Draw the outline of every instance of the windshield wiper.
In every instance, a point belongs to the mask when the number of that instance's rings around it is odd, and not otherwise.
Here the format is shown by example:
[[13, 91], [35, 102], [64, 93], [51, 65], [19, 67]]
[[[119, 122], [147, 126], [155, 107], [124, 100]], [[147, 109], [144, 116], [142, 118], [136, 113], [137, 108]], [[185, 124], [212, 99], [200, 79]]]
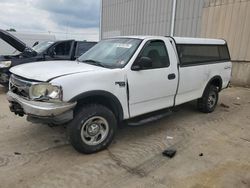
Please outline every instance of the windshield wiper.
[[[106, 66], [101, 63], [101, 62], [90, 59], [86, 59], [88, 60], [83, 60], [80, 62], [85, 62], [90, 64], [93, 65], [104, 67]], [[79, 62], [79, 59], [78, 60]]]

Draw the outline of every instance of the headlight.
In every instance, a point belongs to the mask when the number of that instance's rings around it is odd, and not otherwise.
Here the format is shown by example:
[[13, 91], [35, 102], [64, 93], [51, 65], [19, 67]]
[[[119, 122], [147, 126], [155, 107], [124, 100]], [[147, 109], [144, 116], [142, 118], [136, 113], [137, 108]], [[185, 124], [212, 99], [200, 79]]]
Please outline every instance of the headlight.
[[0, 68], [7, 68], [11, 66], [11, 61], [0, 61]]
[[50, 85], [52, 84], [46, 83], [42, 83], [40, 84], [36, 84], [31, 86], [29, 92], [30, 98], [34, 100], [47, 100], [58, 101], [62, 100], [62, 90], [60, 86]]

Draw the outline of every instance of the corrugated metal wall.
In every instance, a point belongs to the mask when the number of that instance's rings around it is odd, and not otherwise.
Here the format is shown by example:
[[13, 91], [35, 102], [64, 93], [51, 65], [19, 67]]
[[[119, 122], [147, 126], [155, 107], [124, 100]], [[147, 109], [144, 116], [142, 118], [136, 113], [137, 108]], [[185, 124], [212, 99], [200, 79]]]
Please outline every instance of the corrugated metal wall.
[[103, 0], [102, 3], [102, 38], [109, 37], [115, 35], [141, 35], [145, 34], [165, 35], [169, 34], [170, 30], [171, 13], [172, 5], [172, 0], [157, 0], [157, 2], [150, 0]]
[[[170, 31], [171, 23], [173, 0], [102, 0], [102, 12], [101, 37], [105, 38], [117, 35], [170, 35]], [[175, 27], [175, 36], [185, 36], [194, 37], [200, 35], [201, 24], [202, 8], [205, 0], [177, 0], [177, 5]]]
[[219, 38], [223, 38], [227, 40], [232, 58], [232, 60], [241, 61], [250, 61], [250, 0], [206, 0], [204, 6], [203, 11], [202, 22], [201, 37]]
[[201, 27], [202, 9], [204, 5], [204, 0], [177, 0], [176, 18], [175, 25], [175, 29], [174, 36], [196, 37], [200, 35]]
[[[228, 42], [231, 54], [233, 60], [242, 61], [250, 61], [250, 0], [177, 0], [175, 27], [174, 36], [197, 37], [220, 38], [225, 38]], [[172, 8], [173, 0], [102, 0], [102, 20], [101, 37], [105, 38], [118, 35], [169, 35], [170, 31], [172, 12]]]

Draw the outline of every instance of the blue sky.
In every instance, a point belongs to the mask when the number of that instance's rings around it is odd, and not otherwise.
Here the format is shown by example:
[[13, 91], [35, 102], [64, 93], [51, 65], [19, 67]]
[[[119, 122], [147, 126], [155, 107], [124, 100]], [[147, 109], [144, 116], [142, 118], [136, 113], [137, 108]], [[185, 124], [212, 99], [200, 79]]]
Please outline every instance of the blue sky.
[[85, 40], [99, 40], [99, 24], [100, 4], [100, 0], [21, 0], [1, 0], [0, 3], [1, 10], [0, 19], [0, 28], [3, 29], [14, 28], [20, 32], [46, 33], [50, 33], [55, 34], [58, 39], [62, 39], [73, 38]]

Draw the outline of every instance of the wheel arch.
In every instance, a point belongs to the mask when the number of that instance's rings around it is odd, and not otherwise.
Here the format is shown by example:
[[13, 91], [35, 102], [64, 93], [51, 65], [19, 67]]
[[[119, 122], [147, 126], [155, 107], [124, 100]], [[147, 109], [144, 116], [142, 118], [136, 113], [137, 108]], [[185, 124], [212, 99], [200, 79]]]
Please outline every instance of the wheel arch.
[[84, 92], [76, 96], [69, 101], [72, 102], [77, 102], [77, 104], [76, 109], [84, 104], [95, 103], [101, 104], [107, 107], [114, 113], [117, 118], [117, 120], [122, 121], [124, 117], [124, 114], [122, 106], [118, 98], [113, 94], [107, 91], [101, 90], [93, 90], [95, 91], [90, 91]]
[[217, 75], [213, 77], [208, 81], [208, 82], [204, 90], [210, 85], [214, 85], [214, 86], [218, 87], [218, 91], [221, 91], [223, 82], [221, 76]]

